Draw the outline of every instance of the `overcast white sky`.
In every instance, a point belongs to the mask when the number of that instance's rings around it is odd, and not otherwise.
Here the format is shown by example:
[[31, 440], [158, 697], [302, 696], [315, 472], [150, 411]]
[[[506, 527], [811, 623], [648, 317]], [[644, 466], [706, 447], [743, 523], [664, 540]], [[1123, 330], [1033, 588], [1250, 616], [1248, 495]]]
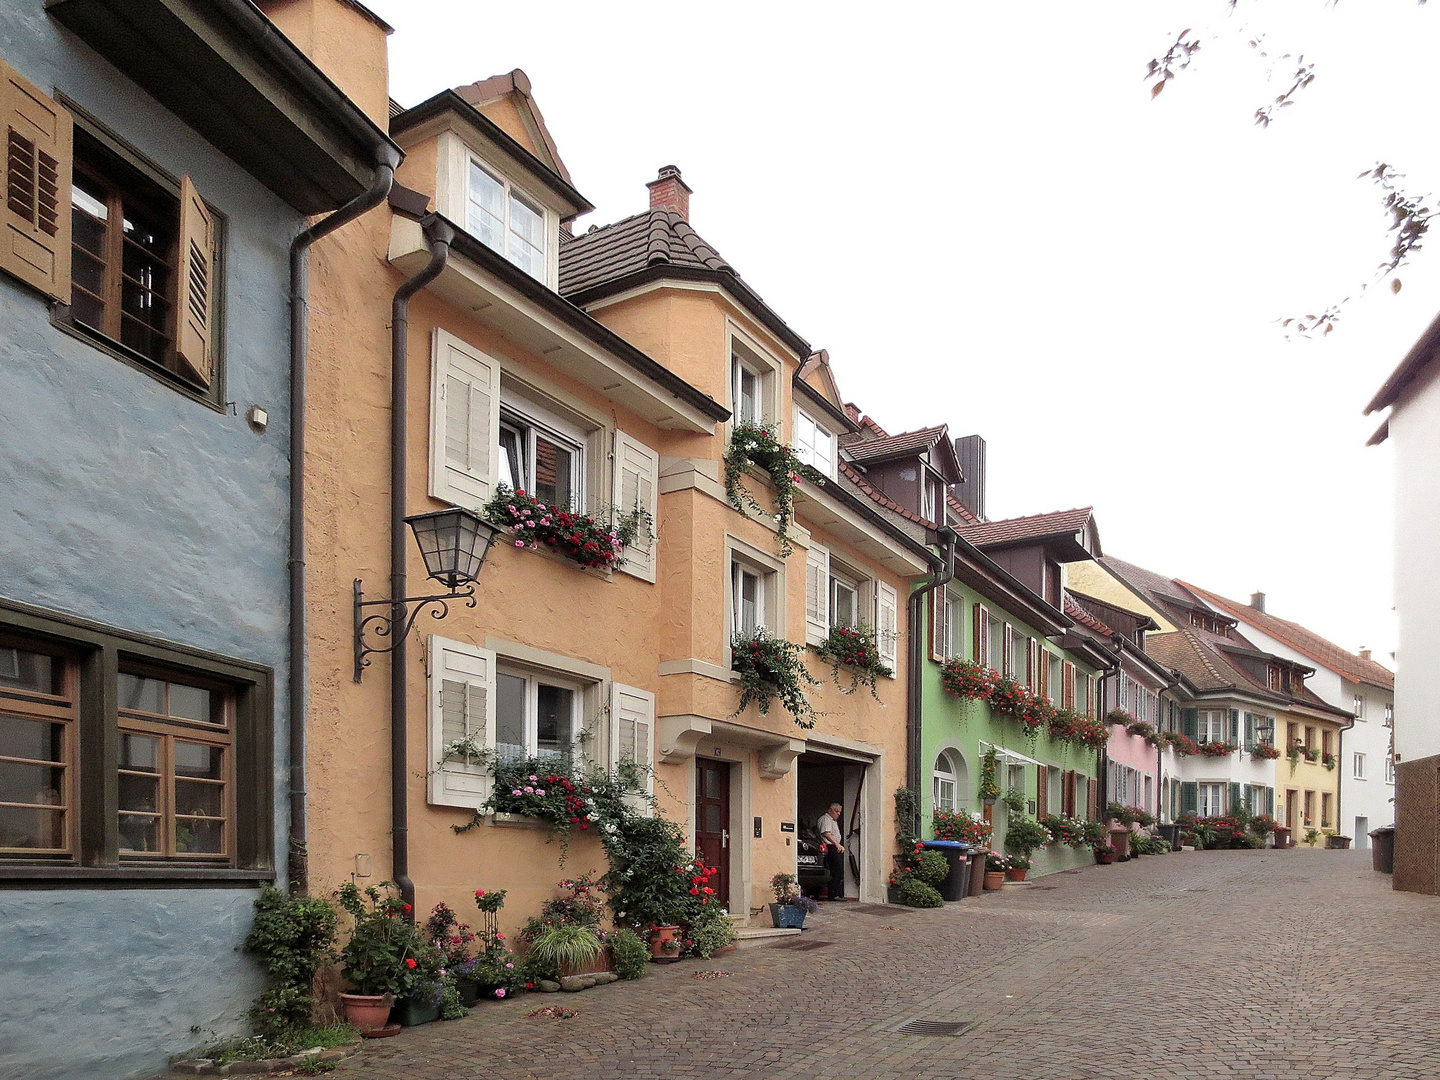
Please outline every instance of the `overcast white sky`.
[[[442, 0], [369, 0], [398, 30], [391, 40], [392, 96], [410, 106], [444, 87], [523, 67], [577, 186], [598, 208], [579, 229], [641, 211], [657, 167], [676, 163], [693, 189], [691, 222], [813, 346], [828, 348], [843, 392], [893, 433], [939, 422], [988, 439], [991, 517], [1093, 504], [1106, 552], [1238, 598], [1265, 589], [1272, 613], [1297, 620], [1351, 649], [1367, 645], [1387, 661], [1392, 647], [1390, 450], [1363, 446], [1379, 421], [1360, 410], [1440, 306], [1440, 239], [1406, 271], [1401, 295], [1374, 289], [1325, 341], [1286, 342], [1275, 320], [1321, 309], [1367, 280], [1390, 246], [1377, 190], [1355, 176], [1382, 159], [1401, 169], [1418, 192], [1440, 188], [1433, 104], [1440, 95], [1440, 5], [1403, 0], [1241, 0], [1233, 16], [1224, 0], [1100, 2], [1003, 0], [928, 5], [483, 3]], [[1280, 91], [1245, 44], [1246, 30], [1263, 33], [1270, 52], [1300, 51], [1317, 65], [1315, 81], [1268, 131], [1252, 126], [1253, 111]], [[1152, 103], [1143, 67], [1186, 27], [1200, 28], [1205, 46], [1192, 64]]]

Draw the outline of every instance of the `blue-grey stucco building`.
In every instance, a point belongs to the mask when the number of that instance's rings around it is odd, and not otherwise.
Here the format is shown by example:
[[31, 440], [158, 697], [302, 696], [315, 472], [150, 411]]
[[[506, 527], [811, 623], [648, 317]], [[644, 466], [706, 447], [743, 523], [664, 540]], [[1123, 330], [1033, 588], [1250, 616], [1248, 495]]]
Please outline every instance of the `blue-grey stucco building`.
[[285, 883], [289, 797], [291, 348], [289, 247], [308, 221], [365, 195], [389, 139], [245, 0], [12, 0], [0, 9], [0, 638], [0, 1077], [148, 1076], [181, 1051], [247, 1030], [245, 1015], [262, 979], [240, 948], [261, 882]]

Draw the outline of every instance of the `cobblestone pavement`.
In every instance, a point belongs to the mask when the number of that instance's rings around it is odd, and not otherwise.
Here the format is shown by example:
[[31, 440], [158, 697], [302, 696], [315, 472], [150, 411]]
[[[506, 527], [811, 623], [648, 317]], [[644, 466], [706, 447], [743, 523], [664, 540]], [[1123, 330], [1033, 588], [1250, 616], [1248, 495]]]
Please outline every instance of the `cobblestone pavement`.
[[[1123, 1080], [1208, 1078], [1413, 1080], [1440, 1076], [1440, 900], [1391, 891], [1389, 878], [1369, 870], [1369, 852], [1287, 851], [1181, 853], [1064, 873], [931, 911], [825, 905], [800, 940], [810, 948], [752, 946], [715, 959], [655, 967], [646, 978], [574, 994], [534, 995], [483, 1005], [465, 1020], [428, 1025], [373, 1044], [334, 1074], [338, 1080], [502, 1078], [506, 1080], [592, 1080], [730, 1076], [1038, 1080]], [[890, 1030], [912, 1018], [973, 1021], [976, 1027], [957, 1037], [906, 1036]], [[548, 1003], [579, 1009], [573, 1020], [527, 1018], [526, 1013]], [[696, 979], [700, 970], [727, 970], [728, 978]]]

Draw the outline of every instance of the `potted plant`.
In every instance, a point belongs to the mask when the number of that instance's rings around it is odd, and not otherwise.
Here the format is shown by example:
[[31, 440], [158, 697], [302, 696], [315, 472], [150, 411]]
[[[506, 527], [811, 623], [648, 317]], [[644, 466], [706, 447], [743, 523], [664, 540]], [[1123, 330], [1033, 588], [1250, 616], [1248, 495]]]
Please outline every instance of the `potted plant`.
[[789, 712], [798, 727], [812, 729], [820, 715], [808, 701], [807, 689], [821, 684], [809, 672], [804, 662], [802, 646], [774, 636], [763, 626], [751, 634], [735, 633], [731, 640], [732, 669], [740, 675], [741, 694], [734, 715], [738, 716], [754, 702], [762, 715], [767, 715], [775, 698]]
[[1005, 879], [1005, 872], [1009, 865], [1008, 860], [1005, 856], [992, 852], [986, 856], [986, 871], [984, 877], [984, 890], [989, 891], [1002, 889]]
[[473, 1005], [479, 998], [478, 986], [469, 975], [473, 972], [474, 960], [470, 953], [470, 946], [478, 939], [469, 926], [459, 922], [456, 913], [442, 902], [436, 905], [425, 925], [425, 937], [441, 954], [441, 968], [453, 981], [462, 1006]]
[[394, 894], [394, 886], [389, 881], [361, 890], [352, 882], [343, 885], [335, 894], [338, 903], [351, 917], [353, 924], [349, 938], [340, 952], [341, 974], [354, 990], [340, 995], [347, 1019], [364, 1034], [385, 1030], [392, 1006], [398, 998], [406, 997], [415, 987], [414, 971], [420, 966], [416, 954], [418, 942], [414, 925], [407, 920], [411, 907]]
[[993, 805], [1000, 795], [1000, 790], [997, 777], [999, 756], [995, 748], [989, 747], [985, 752], [982, 758], [979, 792], [979, 796], [986, 805]]
[[1118, 855], [1116, 848], [1108, 842], [1097, 844], [1092, 848], [1096, 863], [1102, 865], [1109, 865], [1116, 862]]
[[1028, 856], [1020, 855], [1013, 855], [1008, 858], [1005, 873], [1007, 882], [1024, 882], [1033, 862]]
[[776, 873], [770, 883], [776, 901], [769, 905], [773, 927], [802, 929], [807, 915], [818, 909], [818, 904], [812, 899], [801, 894], [798, 889], [796, 876], [786, 873]]

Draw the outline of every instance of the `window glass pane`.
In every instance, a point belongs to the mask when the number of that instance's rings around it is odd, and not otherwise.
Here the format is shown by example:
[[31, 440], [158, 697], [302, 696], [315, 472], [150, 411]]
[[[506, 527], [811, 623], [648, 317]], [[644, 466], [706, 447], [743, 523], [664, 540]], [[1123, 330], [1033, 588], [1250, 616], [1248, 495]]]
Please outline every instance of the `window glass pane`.
[[60, 763], [64, 761], [64, 736], [65, 724], [36, 720], [8, 714], [0, 714], [0, 757], [21, 758], [30, 761]]
[[146, 678], [120, 673], [118, 677], [118, 687], [119, 705], [121, 709], [164, 715], [164, 683], [159, 680]]
[[63, 801], [64, 768], [60, 766], [41, 765], [6, 761], [0, 761], [0, 802], [23, 803], [33, 805], [60, 805]]
[[858, 594], [855, 588], [840, 579], [832, 579], [831, 626], [856, 626], [858, 622]]
[[567, 756], [573, 742], [573, 712], [574, 692], [567, 688], [558, 687], [541, 683], [537, 688], [537, 757], [546, 758]]
[[830, 464], [833, 457], [832, 448], [833, 440], [831, 434], [823, 429], [815, 428], [814, 447], [810, 464], [819, 471], [827, 475], [832, 475]]
[[721, 832], [723, 828], [721, 816], [721, 809], [716, 803], [705, 803], [702, 808], [704, 818], [701, 828], [702, 833], [717, 834]]
[[503, 186], [483, 169], [471, 162], [468, 208], [468, 229], [480, 241], [497, 252], [504, 253], [504, 224], [505, 196]]
[[130, 814], [122, 812], [119, 816], [119, 846], [122, 850], [140, 852], [159, 852], [159, 834], [160, 820], [158, 815]]
[[747, 635], [753, 634], [761, 624], [760, 595], [760, 582], [758, 576], [738, 567], [737, 608], [737, 619], [740, 631]]
[[212, 723], [211, 706], [211, 694], [209, 690], [175, 683], [169, 683], [169, 705], [168, 714], [174, 717]]
[[134, 205], [127, 203], [123, 225], [124, 239], [121, 263], [121, 339], [124, 344], [157, 361], [163, 359], [169, 343], [171, 272], [164, 261], [173, 251], [175, 227], [173, 223], [165, 224]]
[[186, 854], [224, 854], [223, 821], [177, 817], [175, 824], [175, 848], [177, 853]]
[[558, 506], [563, 510], [572, 508], [572, 480], [574, 453], [571, 449], [537, 433], [535, 440], [535, 472], [534, 495], [546, 504]]
[[120, 769], [136, 772], [158, 773], [160, 741], [157, 737], [126, 733], [122, 733], [119, 764]]
[[66, 847], [64, 824], [64, 811], [39, 808], [0, 807], [0, 848], [39, 849], [62, 849]]
[[524, 714], [526, 681], [520, 677], [500, 672], [497, 676], [496, 721], [497, 755], [501, 761], [522, 760], [526, 755], [524, 731]]
[[181, 780], [176, 780], [176, 814], [183, 816], [198, 816], [220, 818], [224, 817], [224, 785], [219, 783]]
[[500, 431], [500, 469], [499, 482], [516, 491], [527, 491], [530, 483], [526, 477], [524, 458], [525, 436], [518, 428], [502, 424]]
[[543, 280], [545, 276], [545, 225], [543, 215], [512, 194], [509, 205], [510, 219], [509, 249], [507, 254], [510, 260], [533, 277]]
[[737, 371], [736, 386], [737, 401], [736, 420], [742, 423], [760, 423], [759, 396], [759, 379], [755, 373], [736, 360]]
[[[223, 780], [223, 749], [215, 746], [176, 740], [174, 744], [175, 770], [177, 777], [205, 778], [215, 780]], [[193, 812], [177, 808], [177, 812], [184, 813]]]
[[48, 655], [12, 648], [0, 648], [0, 687], [24, 690], [60, 696], [63, 690], [62, 681], [63, 665]]

